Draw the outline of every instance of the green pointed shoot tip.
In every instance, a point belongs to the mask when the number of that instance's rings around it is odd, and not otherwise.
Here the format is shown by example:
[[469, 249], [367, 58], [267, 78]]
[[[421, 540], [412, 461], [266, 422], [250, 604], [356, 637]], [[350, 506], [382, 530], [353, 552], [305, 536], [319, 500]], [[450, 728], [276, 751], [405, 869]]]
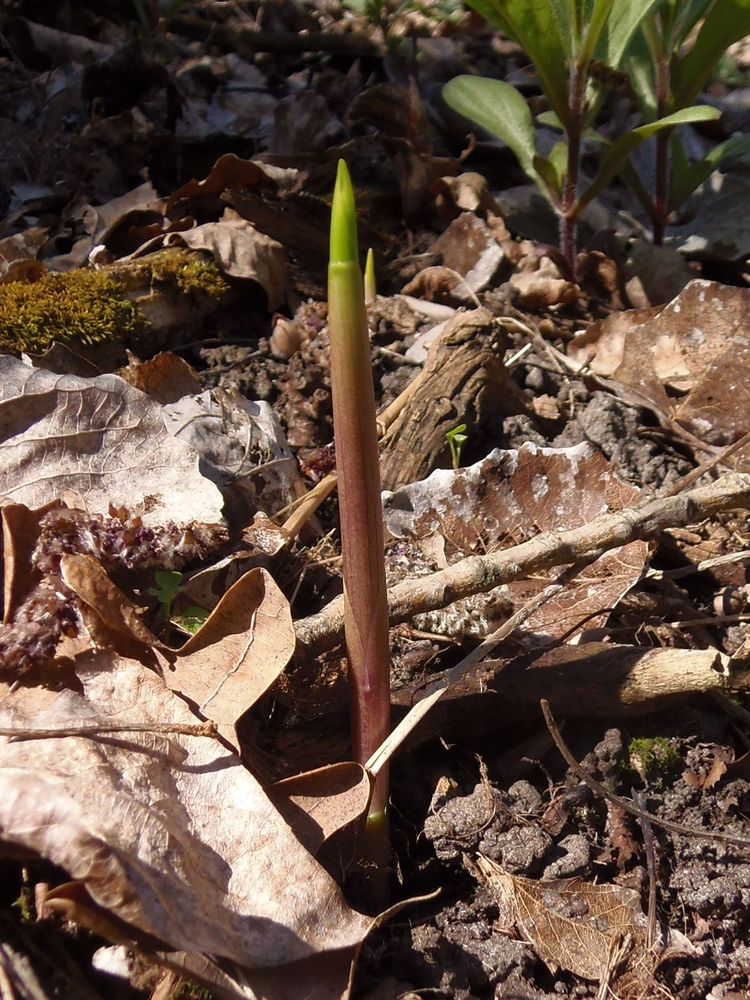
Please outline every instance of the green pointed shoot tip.
[[331, 212], [330, 245], [330, 264], [358, 264], [358, 248], [356, 214], [354, 194], [348, 169], [344, 159], [338, 161], [338, 167]]
[[364, 289], [365, 301], [368, 307], [373, 305], [377, 296], [377, 292], [375, 268], [374, 253], [372, 248], [369, 248], [367, 253], [364, 277]]

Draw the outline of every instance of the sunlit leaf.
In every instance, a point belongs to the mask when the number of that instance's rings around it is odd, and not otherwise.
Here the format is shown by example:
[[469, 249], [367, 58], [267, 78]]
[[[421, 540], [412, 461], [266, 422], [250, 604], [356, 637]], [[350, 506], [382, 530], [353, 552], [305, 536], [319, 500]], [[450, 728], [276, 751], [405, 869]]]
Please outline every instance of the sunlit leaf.
[[533, 63], [539, 78], [540, 85], [548, 101], [563, 122], [568, 123], [566, 45], [554, 10], [549, 0], [468, 0], [468, 4], [484, 16], [510, 38], [518, 43]]
[[714, 120], [720, 116], [716, 109], [703, 106], [683, 109], [673, 114], [635, 129], [619, 137], [605, 152], [595, 179], [579, 200], [579, 209], [581, 209], [600, 193], [620, 170], [631, 153], [643, 142], [665, 128], [672, 128], [679, 125]]

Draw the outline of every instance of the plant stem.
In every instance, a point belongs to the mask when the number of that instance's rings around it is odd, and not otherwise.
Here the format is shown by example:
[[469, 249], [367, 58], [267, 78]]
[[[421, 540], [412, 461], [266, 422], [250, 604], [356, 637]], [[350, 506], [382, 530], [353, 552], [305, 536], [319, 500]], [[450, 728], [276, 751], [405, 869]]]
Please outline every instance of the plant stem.
[[[668, 210], [669, 182], [669, 146], [672, 129], [665, 129], [656, 134], [655, 174], [653, 212], [653, 243], [658, 246], [662, 245], [665, 233]], [[656, 66], [657, 118], [664, 117], [668, 112], [670, 77], [670, 68], [668, 58], [658, 58]]]
[[[352, 740], [355, 759], [364, 764], [388, 735], [390, 726], [390, 662], [379, 456], [367, 317], [359, 263], [354, 196], [346, 164], [340, 160], [332, 208], [328, 296], [331, 377], [338, 483], [345, 602], [344, 622], [352, 700]], [[363, 856], [381, 872], [387, 871], [389, 856], [387, 812], [389, 775], [381, 770], [375, 782], [363, 840]]]
[[564, 178], [560, 211], [560, 247], [575, 280], [577, 270], [576, 239], [579, 207], [577, 194], [585, 107], [585, 94], [588, 75], [586, 66], [573, 61], [569, 64], [568, 86], [569, 123], [566, 132], [567, 149], [568, 153], [566, 174]]

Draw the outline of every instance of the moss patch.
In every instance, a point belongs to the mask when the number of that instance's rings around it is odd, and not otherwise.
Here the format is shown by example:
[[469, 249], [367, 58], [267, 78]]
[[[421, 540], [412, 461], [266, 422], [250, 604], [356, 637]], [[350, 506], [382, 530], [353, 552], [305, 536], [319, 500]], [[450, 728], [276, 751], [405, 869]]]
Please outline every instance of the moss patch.
[[0, 348], [10, 352], [44, 350], [54, 342], [92, 344], [113, 340], [128, 340], [143, 329], [144, 322], [136, 306], [128, 300], [122, 282], [103, 271], [78, 271], [67, 274], [50, 274], [33, 283], [13, 282], [0, 286]]
[[14, 282], [0, 285], [0, 350], [11, 352], [29, 351], [33, 353], [44, 351], [55, 341], [71, 345], [91, 345], [109, 342], [131, 343], [140, 339], [151, 330], [151, 325], [138, 307], [138, 300], [169, 293], [191, 298], [197, 303], [216, 302], [226, 295], [229, 287], [215, 263], [209, 257], [177, 249], [170, 249], [127, 263], [98, 271], [80, 270], [62, 274], [47, 274], [34, 283]]

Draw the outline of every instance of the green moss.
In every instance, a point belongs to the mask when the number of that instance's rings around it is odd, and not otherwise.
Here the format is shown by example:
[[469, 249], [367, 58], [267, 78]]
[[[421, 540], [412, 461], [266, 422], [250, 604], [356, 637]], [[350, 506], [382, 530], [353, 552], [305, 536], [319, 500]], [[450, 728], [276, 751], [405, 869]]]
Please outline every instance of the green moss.
[[228, 287], [219, 269], [210, 257], [177, 249], [170, 249], [130, 263], [96, 271], [83, 269], [63, 274], [47, 274], [34, 283], [16, 282], [0, 284], [0, 350], [13, 352], [28, 351], [35, 353], [45, 350], [55, 341], [71, 345], [90, 345], [110, 342], [131, 343], [149, 334], [151, 327], [138, 304], [170, 292], [200, 300], [218, 300], [227, 294]]
[[628, 747], [628, 753], [630, 764], [645, 780], [660, 779], [668, 774], [680, 759], [680, 755], [668, 739], [661, 737], [641, 737], [632, 739]]
[[33, 283], [11, 282], [0, 286], [0, 349], [13, 352], [29, 350], [35, 352], [46, 349], [55, 341], [90, 345], [107, 341], [130, 339], [142, 330], [144, 322], [135, 305], [127, 299], [123, 283], [105, 271], [81, 271], [65, 274], [50, 274]]
[[228, 286], [219, 269], [211, 257], [201, 254], [189, 253], [182, 250], [172, 249], [149, 257], [145, 257], [138, 263], [142, 264], [144, 277], [148, 275], [153, 285], [172, 285], [183, 294], [188, 295], [202, 294], [218, 300], [227, 294]]

